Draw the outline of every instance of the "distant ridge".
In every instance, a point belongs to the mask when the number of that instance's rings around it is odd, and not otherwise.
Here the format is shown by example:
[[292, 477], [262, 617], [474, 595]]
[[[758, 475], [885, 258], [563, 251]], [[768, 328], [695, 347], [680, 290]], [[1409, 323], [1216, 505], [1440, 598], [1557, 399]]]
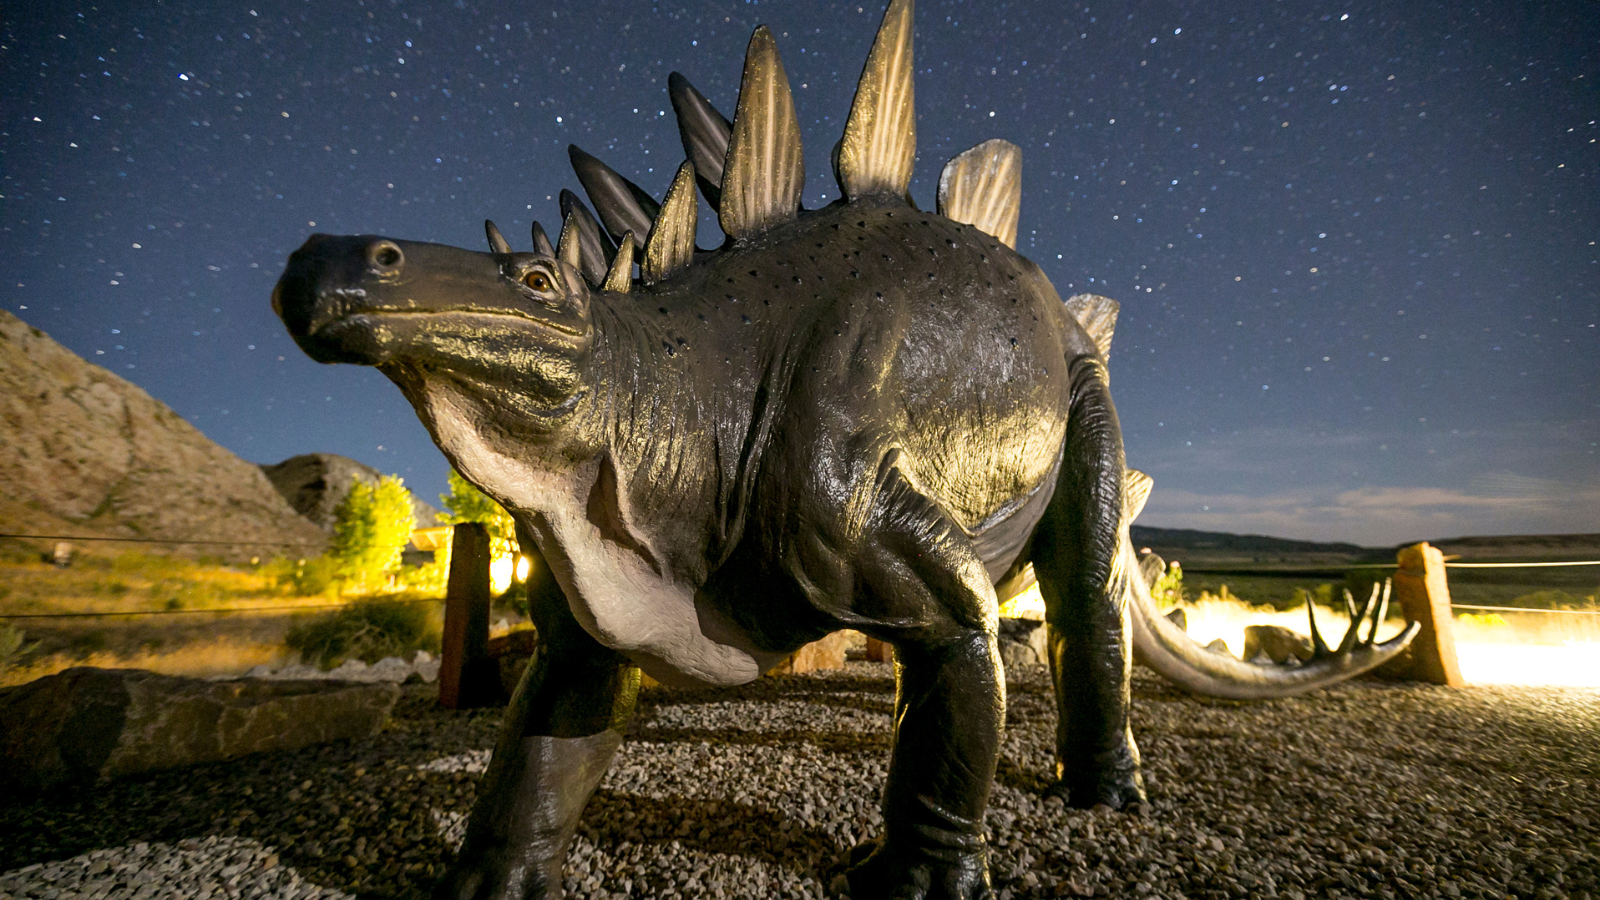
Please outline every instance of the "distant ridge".
[[1169, 529], [1133, 525], [1130, 535], [1136, 548], [1149, 547], [1164, 556], [1183, 559], [1185, 550], [1191, 555], [1224, 558], [1239, 558], [1243, 561], [1271, 561], [1251, 557], [1336, 557], [1353, 561], [1376, 557], [1392, 557], [1392, 551], [1385, 548], [1371, 548], [1343, 542], [1316, 542], [1257, 535], [1245, 535], [1184, 529]]
[[[1130, 530], [1135, 548], [1149, 548], [1169, 560], [1178, 560], [1187, 565], [1248, 565], [1252, 564], [1317, 565], [1371, 563], [1394, 563], [1396, 550], [1419, 541], [1409, 541], [1390, 547], [1365, 547], [1345, 542], [1316, 542], [1264, 536], [1133, 525]], [[1428, 540], [1448, 557], [1458, 557], [1465, 561], [1548, 561], [1600, 559], [1600, 534], [1561, 534], [1553, 535], [1468, 536]]]

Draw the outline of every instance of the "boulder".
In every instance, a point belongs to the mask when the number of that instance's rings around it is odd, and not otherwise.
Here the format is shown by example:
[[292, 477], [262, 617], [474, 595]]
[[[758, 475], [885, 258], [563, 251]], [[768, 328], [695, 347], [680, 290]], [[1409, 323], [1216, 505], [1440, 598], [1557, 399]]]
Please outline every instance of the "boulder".
[[1298, 663], [1306, 661], [1313, 656], [1313, 648], [1311, 639], [1290, 629], [1273, 625], [1250, 625], [1244, 629], [1244, 660], [1253, 661], [1264, 655], [1277, 664], [1286, 664], [1292, 656]]
[[852, 635], [847, 631], [837, 631], [802, 647], [768, 672], [768, 674], [799, 674], [819, 670], [844, 668], [848, 649], [852, 641]]
[[327, 741], [371, 736], [384, 723], [401, 692], [391, 683], [356, 684], [336, 681], [196, 680], [137, 670], [78, 667], [0, 692], [0, 792], [45, 789], [61, 784], [86, 783], [139, 772], [225, 760], [263, 751], [292, 750]]
[[1047, 665], [1049, 660], [1047, 630], [1044, 622], [1032, 619], [1002, 617], [999, 621], [1000, 650], [1003, 664], [1008, 671], [1027, 665]]

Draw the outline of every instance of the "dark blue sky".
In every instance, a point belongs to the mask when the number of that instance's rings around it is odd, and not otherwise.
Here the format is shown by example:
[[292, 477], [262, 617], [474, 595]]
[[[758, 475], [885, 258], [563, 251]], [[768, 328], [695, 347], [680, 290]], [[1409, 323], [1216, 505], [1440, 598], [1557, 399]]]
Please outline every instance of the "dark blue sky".
[[[1131, 464], [1154, 475], [1157, 490], [1141, 523], [1378, 544], [1467, 533], [1600, 531], [1600, 272], [1595, 241], [1600, 239], [1600, 21], [1591, 3], [999, 3], [920, 0], [917, 11], [918, 176], [911, 191], [925, 208], [946, 158], [991, 136], [1023, 148], [1024, 198], [1018, 248], [1043, 266], [1063, 295], [1089, 289], [1123, 302], [1110, 368]], [[583, 146], [659, 197], [682, 155], [666, 92], [667, 73], [680, 70], [726, 114], [733, 112], [744, 44], [758, 22], [775, 30], [807, 138], [808, 206], [837, 196], [827, 161], [883, 8], [875, 2], [647, 2], [435, 3], [359, 2], [8, 4], [0, 13], [0, 304], [72, 349], [140, 385], [225, 446], [258, 463], [312, 451], [338, 452], [402, 475], [428, 499], [444, 488], [446, 465], [396, 390], [372, 369], [314, 364], [295, 348], [267, 304], [286, 255], [312, 232], [373, 233], [483, 248], [482, 219], [493, 218], [521, 249], [533, 217], [557, 230], [556, 193], [577, 184], [565, 160], [568, 142]]]

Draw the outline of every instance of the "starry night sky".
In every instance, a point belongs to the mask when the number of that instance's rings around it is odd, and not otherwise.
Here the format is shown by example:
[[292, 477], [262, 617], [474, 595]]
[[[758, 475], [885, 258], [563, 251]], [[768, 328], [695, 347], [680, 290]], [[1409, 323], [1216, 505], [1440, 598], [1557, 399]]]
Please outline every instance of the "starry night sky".
[[[1461, 534], [1600, 531], [1600, 93], [1600, 20], [1591, 3], [1258, 2], [996, 3], [920, 0], [916, 16], [919, 165], [911, 193], [929, 209], [943, 161], [981, 140], [1002, 136], [1023, 148], [1024, 196], [1018, 249], [1042, 265], [1063, 295], [1090, 290], [1123, 302], [1110, 365], [1130, 463], [1156, 478], [1143, 524], [1380, 544]], [[428, 500], [445, 488], [446, 464], [396, 389], [372, 369], [314, 364], [294, 346], [268, 304], [286, 256], [312, 232], [380, 234], [485, 249], [482, 220], [491, 217], [521, 250], [533, 218], [558, 231], [557, 191], [577, 187], [565, 149], [575, 142], [659, 197], [683, 156], [666, 91], [667, 73], [680, 70], [726, 115], [733, 113], [744, 46], [759, 22], [775, 30], [806, 135], [807, 206], [837, 197], [828, 161], [883, 8], [851, 2], [183, 2], [89, 5], [54, 0], [0, 10], [0, 305], [164, 401], [215, 440], [257, 463], [313, 451], [338, 452], [401, 475]], [[703, 209], [700, 244], [721, 240]]]

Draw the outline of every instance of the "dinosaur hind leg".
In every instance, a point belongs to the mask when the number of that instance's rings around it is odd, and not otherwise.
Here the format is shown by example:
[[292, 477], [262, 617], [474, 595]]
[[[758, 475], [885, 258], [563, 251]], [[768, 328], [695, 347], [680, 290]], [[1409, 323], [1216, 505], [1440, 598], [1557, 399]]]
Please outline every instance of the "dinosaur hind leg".
[[889, 463], [880, 475], [875, 508], [853, 564], [857, 612], [870, 621], [856, 624], [895, 646], [897, 682], [894, 746], [882, 801], [885, 830], [882, 840], [843, 876], [848, 894], [857, 900], [892, 897], [910, 900], [979, 900], [991, 897], [983, 819], [996, 766], [1005, 706], [1003, 673], [998, 652], [996, 604], [988, 576], [966, 538], [937, 507], [912, 489]]
[[1051, 789], [1074, 806], [1087, 807], [1103, 803], [1118, 809], [1145, 800], [1138, 753], [1129, 725], [1131, 658], [1131, 633], [1127, 600], [1127, 580], [1138, 573], [1126, 571], [1118, 552], [1123, 528], [1123, 453], [1119, 426], [1106, 384], [1104, 366], [1099, 357], [1084, 356], [1071, 365], [1072, 393], [1067, 439], [1057, 489], [1033, 539], [1032, 560], [1046, 606], [1050, 660], [1057, 702], [1057, 782]]

